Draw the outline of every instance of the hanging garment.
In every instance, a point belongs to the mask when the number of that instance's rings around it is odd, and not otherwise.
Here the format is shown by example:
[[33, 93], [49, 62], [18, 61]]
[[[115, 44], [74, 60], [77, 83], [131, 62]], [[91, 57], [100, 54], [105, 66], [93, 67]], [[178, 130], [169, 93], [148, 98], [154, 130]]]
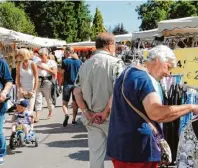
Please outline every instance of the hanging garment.
[[[171, 122], [165, 123], [163, 125], [163, 129], [165, 138], [167, 141], [171, 149], [172, 155], [172, 157], [173, 163], [176, 159], [177, 149], [179, 138], [179, 124], [180, 120], [178, 119], [176, 120]], [[172, 84], [168, 92], [168, 97], [167, 101], [165, 97], [165, 104], [168, 105], [180, 105], [182, 98], [181, 100], [180, 88], [178, 84]]]
[[[193, 117], [193, 113], [191, 112], [185, 115], [180, 117], [180, 124], [179, 133], [181, 133], [182, 132], [184, 128], [192, 118]], [[188, 93], [187, 95], [187, 99], [185, 103], [183, 104], [194, 104], [195, 100], [194, 102], [195, 97], [194, 97], [193, 93]]]
[[178, 167], [176, 168], [198, 168], [198, 118], [196, 118], [196, 119], [189, 122], [181, 134], [179, 143], [178, 147], [177, 156], [176, 162]]

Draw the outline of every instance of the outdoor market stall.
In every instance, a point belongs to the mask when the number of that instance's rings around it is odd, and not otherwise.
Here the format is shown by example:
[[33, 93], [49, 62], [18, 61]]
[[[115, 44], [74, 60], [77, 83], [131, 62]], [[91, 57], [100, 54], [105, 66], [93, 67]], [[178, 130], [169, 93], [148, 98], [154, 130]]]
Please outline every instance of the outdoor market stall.
[[78, 55], [83, 62], [87, 59], [90, 58], [90, 57], [93, 51], [94, 52], [96, 50], [95, 46], [95, 42], [93, 41], [85, 41], [83, 42], [69, 43], [66, 45], [73, 47], [74, 50]]
[[[197, 55], [198, 51], [197, 45], [198, 47], [198, 17], [188, 17], [184, 18], [169, 20], [162, 21], [158, 23], [158, 30], [157, 28], [158, 33], [161, 37], [162, 41], [161, 42], [166, 45], [173, 49], [175, 54], [177, 58], [177, 67], [171, 71], [172, 75], [163, 79], [161, 83], [163, 89], [164, 103], [168, 105], [193, 104], [198, 104], [197, 98], [198, 92], [198, 73], [197, 69], [198, 63], [198, 59]], [[192, 113], [189, 113], [172, 122], [166, 123], [163, 124], [163, 128], [165, 137], [171, 148], [173, 161], [175, 161], [177, 152], [177, 147], [179, 139], [180, 134], [191, 119], [192, 119], [193, 115]], [[148, 52], [144, 52], [144, 56], [146, 56]], [[139, 38], [133, 34], [133, 37]], [[150, 39], [153, 35], [151, 34]], [[152, 47], [156, 45], [152, 45]]]

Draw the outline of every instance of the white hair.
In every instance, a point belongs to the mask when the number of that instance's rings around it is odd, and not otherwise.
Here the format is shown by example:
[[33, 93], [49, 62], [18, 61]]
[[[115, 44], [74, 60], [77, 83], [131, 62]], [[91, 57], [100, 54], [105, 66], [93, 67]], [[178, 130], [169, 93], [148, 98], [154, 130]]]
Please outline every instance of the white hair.
[[41, 48], [38, 53], [40, 54], [38, 55], [44, 55], [48, 56], [49, 52], [47, 48]]
[[174, 50], [172, 50], [168, 47], [164, 45], [159, 45], [157, 46], [156, 46], [150, 50], [149, 51], [148, 55], [146, 59], [146, 61], [150, 61], [149, 62], [156, 59], [157, 58], [159, 58], [162, 62], [166, 62], [170, 61], [173, 65], [174, 68], [176, 65], [176, 57], [173, 51]]

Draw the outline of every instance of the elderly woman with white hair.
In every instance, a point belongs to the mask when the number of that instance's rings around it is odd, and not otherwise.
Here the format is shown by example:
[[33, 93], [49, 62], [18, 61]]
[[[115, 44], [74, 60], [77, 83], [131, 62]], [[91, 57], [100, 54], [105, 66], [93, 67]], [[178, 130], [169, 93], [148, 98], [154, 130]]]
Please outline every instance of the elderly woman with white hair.
[[19, 63], [16, 68], [16, 81], [19, 92], [19, 99], [24, 98], [30, 99], [29, 100], [29, 105], [28, 109], [29, 111], [33, 111], [35, 102], [36, 90], [38, 86], [38, 74], [37, 67], [30, 59], [31, 55], [29, 50], [25, 48], [22, 48], [17, 51], [17, 56], [16, 58]]
[[109, 132], [107, 144], [107, 155], [111, 157], [115, 168], [157, 168], [161, 160], [161, 153], [159, 139], [163, 138], [162, 128], [159, 123], [168, 122], [172, 121], [191, 111], [198, 115], [198, 105], [184, 104], [186, 105], [176, 105], [170, 106], [162, 104], [162, 99], [161, 88], [159, 82], [163, 77], [170, 75], [170, 70], [176, 65], [176, 59], [172, 50], [166, 46], [162, 45], [159, 45], [150, 50], [144, 65], [134, 66], [133, 65], [127, 68], [120, 76], [115, 83], [113, 97], [110, 121]]
[[52, 114], [52, 111], [54, 107], [52, 100], [51, 94], [52, 84], [52, 79], [57, 77], [57, 65], [55, 61], [53, 60], [48, 59], [49, 53], [48, 49], [47, 48], [43, 48], [38, 51], [41, 61], [37, 63], [38, 70], [39, 80], [38, 88], [36, 96], [35, 109], [36, 113], [35, 122], [38, 122], [39, 118], [39, 114], [42, 109], [43, 101], [43, 96], [45, 97], [47, 104], [48, 109], [49, 111], [48, 115], [48, 119], [51, 118]]

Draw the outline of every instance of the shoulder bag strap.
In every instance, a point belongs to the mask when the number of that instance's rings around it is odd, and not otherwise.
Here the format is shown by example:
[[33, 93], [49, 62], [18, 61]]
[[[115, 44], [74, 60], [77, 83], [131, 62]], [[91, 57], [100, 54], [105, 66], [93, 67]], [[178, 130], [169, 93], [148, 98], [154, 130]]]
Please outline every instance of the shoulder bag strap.
[[128, 73], [131, 68], [127, 69], [129, 70], [125, 70], [127, 71], [125, 72], [122, 84], [122, 94], [125, 100], [130, 107], [141, 117], [147, 122], [154, 133], [154, 134], [158, 135], [158, 130], [157, 129], [145, 115], [132, 105], [132, 104], [127, 98], [124, 93], [124, 82], [126, 77]]

